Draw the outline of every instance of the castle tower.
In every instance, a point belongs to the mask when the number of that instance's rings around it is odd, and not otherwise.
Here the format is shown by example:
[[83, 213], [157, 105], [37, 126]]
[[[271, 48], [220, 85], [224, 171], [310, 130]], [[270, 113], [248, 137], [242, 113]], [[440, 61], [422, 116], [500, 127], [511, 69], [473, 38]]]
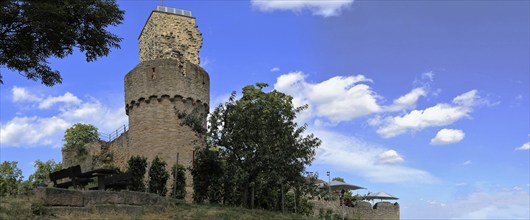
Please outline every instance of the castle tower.
[[[147, 157], [149, 162], [157, 156], [166, 161], [168, 170], [175, 164], [179, 153], [179, 164], [189, 167], [192, 161], [195, 146], [204, 146], [204, 142], [197, 137], [195, 132], [188, 126], [183, 124], [181, 119], [177, 116], [177, 112], [200, 112], [204, 117], [204, 125], [206, 125], [206, 115], [209, 110], [209, 96], [210, 82], [208, 73], [199, 66], [199, 50], [202, 45], [202, 37], [197, 27], [195, 18], [191, 16], [191, 12], [162, 6], [158, 6], [156, 10], [152, 11], [139, 37], [140, 63], [125, 76], [125, 96], [126, 112], [129, 117], [128, 146], [128, 156], [140, 155]], [[191, 195], [192, 177], [188, 172], [186, 184], [187, 198]]]

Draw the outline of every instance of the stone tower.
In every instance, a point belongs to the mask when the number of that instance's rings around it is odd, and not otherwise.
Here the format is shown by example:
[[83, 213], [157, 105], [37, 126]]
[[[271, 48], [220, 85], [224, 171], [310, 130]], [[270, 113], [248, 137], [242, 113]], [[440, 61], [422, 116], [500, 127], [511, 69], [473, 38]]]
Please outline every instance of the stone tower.
[[[157, 156], [167, 162], [168, 169], [176, 163], [179, 154], [179, 164], [189, 167], [192, 161], [195, 147], [205, 143], [197, 137], [195, 132], [178, 118], [177, 112], [185, 112], [190, 113], [194, 110], [200, 112], [205, 116], [209, 109], [209, 99], [210, 81], [208, 73], [199, 66], [199, 50], [202, 45], [202, 36], [198, 29], [195, 18], [191, 16], [191, 12], [162, 6], [158, 6], [156, 10], [152, 11], [139, 36], [139, 53], [140, 63], [125, 76], [125, 95], [126, 113], [129, 117], [128, 146], [128, 156], [140, 155], [147, 157], [149, 162]], [[191, 195], [192, 177], [188, 172], [186, 184], [187, 198]], [[206, 117], [203, 121], [205, 126]]]

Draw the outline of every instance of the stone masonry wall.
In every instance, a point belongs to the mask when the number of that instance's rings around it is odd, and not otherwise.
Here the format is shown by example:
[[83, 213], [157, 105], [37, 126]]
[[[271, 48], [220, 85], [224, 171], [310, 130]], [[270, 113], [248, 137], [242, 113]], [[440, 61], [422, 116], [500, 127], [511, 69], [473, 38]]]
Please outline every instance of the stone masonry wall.
[[139, 38], [140, 58], [140, 62], [159, 59], [176, 59], [182, 57], [186, 60], [197, 65], [200, 63], [199, 56], [199, 50], [202, 46], [202, 35], [198, 30], [195, 18], [181, 15], [157, 11], [153, 11], [144, 26]]
[[398, 203], [382, 202], [378, 202], [372, 206], [372, 204], [368, 202], [362, 201], [354, 202], [354, 207], [343, 207], [338, 205], [336, 201], [324, 201], [321, 200], [317, 201], [312, 201], [316, 206], [321, 208], [333, 210], [334, 213], [339, 214], [345, 213], [343, 214], [347, 219], [388, 220], [400, 220], [400, 207]]
[[[157, 155], [166, 162], [168, 170], [176, 163], [177, 152], [179, 156], [179, 164], [190, 167], [192, 162], [195, 146], [205, 146], [204, 141], [199, 139], [193, 130], [186, 125], [182, 125], [182, 121], [177, 116], [177, 111], [191, 113], [195, 108], [205, 115], [209, 110], [209, 88], [210, 80], [207, 72], [197, 65], [190, 62], [170, 59], [159, 59], [142, 62], [127, 74], [125, 78], [125, 90], [126, 112], [129, 116], [128, 147], [127, 151], [128, 157], [138, 155], [147, 157], [150, 163]], [[186, 186], [187, 195], [190, 196], [192, 191], [192, 178], [189, 172], [186, 172]]]

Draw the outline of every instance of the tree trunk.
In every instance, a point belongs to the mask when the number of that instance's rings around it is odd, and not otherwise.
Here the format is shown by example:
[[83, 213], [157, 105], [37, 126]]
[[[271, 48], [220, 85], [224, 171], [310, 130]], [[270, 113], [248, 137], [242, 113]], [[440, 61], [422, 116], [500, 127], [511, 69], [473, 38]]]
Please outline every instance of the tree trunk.
[[251, 189], [252, 190], [251, 193], [251, 209], [254, 209], [254, 203], [255, 187], [253, 183]]

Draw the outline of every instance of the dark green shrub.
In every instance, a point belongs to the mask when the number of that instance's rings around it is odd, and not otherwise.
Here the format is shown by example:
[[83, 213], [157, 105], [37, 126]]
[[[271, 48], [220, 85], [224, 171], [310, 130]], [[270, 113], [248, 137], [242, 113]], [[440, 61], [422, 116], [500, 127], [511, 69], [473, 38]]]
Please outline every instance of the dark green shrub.
[[140, 191], [144, 192], [145, 190], [144, 177], [146, 172], [147, 166], [147, 158], [139, 156], [134, 156], [129, 159], [128, 164], [128, 171], [132, 173], [133, 178], [129, 190], [134, 191]]
[[151, 193], [155, 193], [162, 196], [165, 196], [167, 191], [166, 186], [167, 181], [169, 177], [169, 175], [167, 171], [166, 170], [166, 162], [161, 159], [157, 156], [156, 156], [154, 160], [152, 162], [149, 170], [149, 174], [148, 191]]
[[[185, 170], [184, 166], [180, 165], [178, 165], [178, 171], [176, 165], [173, 165], [171, 174], [172, 176], [172, 181], [173, 185], [171, 189], [171, 197], [178, 199], [184, 199], [186, 192], [185, 188], [186, 182]], [[177, 180], [175, 181], [175, 171], [177, 171]], [[172, 191], [175, 190], [175, 184], [176, 182], [176, 191]]]

